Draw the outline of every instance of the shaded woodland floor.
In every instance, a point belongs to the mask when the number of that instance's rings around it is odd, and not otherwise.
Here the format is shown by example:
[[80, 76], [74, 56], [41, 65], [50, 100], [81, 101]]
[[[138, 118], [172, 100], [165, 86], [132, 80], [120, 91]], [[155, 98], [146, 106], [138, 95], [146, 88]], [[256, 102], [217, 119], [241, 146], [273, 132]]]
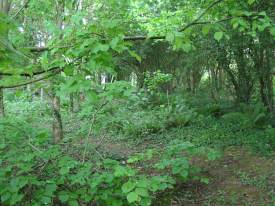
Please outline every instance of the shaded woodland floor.
[[[93, 129], [89, 130], [91, 124], [89, 118], [82, 118], [75, 115], [64, 115], [64, 126], [65, 138], [62, 147], [64, 151], [78, 159], [82, 160], [83, 156], [83, 151], [87, 149], [86, 157], [87, 161], [94, 159], [108, 159], [117, 160], [123, 165], [128, 158], [137, 153], [143, 152], [147, 149], [155, 149], [158, 151], [164, 151], [167, 145], [175, 140], [190, 142], [199, 147], [204, 146], [216, 149], [222, 152], [222, 157], [214, 161], [208, 161], [202, 157], [195, 157], [190, 160], [192, 164], [202, 169], [201, 174], [210, 179], [207, 184], [196, 181], [190, 180], [184, 183], [177, 183], [173, 189], [169, 189], [159, 193], [154, 197], [152, 205], [157, 206], [275, 206], [275, 171], [274, 128], [269, 127], [263, 128], [254, 128], [242, 127], [236, 122], [227, 122], [221, 117], [216, 118], [206, 116], [199, 118], [187, 125], [182, 125], [170, 128], [164, 129], [155, 133], [148, 133], [138, 136], [126, 134], [118, 131], [112, 131], [109, 127], [103, 128], [101, 126], [99, 132]], [[27, 123], [29, 120], [33, 128], [51, 130], [51, 121], [46, 115], [41, 122], [35, 120], [38, 115], [25, 118]], [[146, 172], [150, 175], [150, 168], [142, 166], [136, 169]]]
[[[262, 141], [257, 143], [258, 139], [253, 140], [254, 136], [260, 138], [260, 131], [257, 130], [245, 131], [244, 137], [242, 137], [237, 125], [233, 125], [236, 131], [231, 130], [220, 130], [217, 122], [208, 122], [204, 120], [203, 123], [197, 123], [184, 127], [172, 128], [161, 133], [151, 134], [142, 138], [134, 139], [123, 136], [112, 136], [108, 135], [94, 136], [89, 137], [89, 141], [94, 147], [96, 151], [95, 155], [100, 155], [121, 161], [125, 161], [130, 156], [138, 152], [141, 152], [148, 148], [161, 149], [165, 147], [168, 143], [176, 139], [180, 139], [190, 141], [198, 145], [218, 146], [223, 154], [222, 158], [213, 162], [205, 161], [202, 159], [195, 159], [193, 163], [203, 169], [202, 171], [210, 180], [208, 184], [204, 184], [199, 182], [190, 182], [182, 184], [178, 184], [174, 189], [158, 194], [154, 202], [154, 206], [275, 206], [275, 153], [270, 151], [256, 150], [262, 148]], [[71, 132], [73, 127], [69, 126], [67, 132]], [[251, 138], [250, 142], [246, 141]], [[269, 148], [267, 144], [266, 148]]]
[[[209, 164], [209, 163], [202, 160], [194, 160], [194, 164], [204, 168], [202, 172], [210, 178], [209, 184], [204, 184], [197, 182], [191, 182], [184, 184], [177, 185], [174, 189], [159, 195], [155, 201], [154, 206], [221, 206], [225, 205], [232, 206], [275, 206], [275, 160], [274, 155], [267, 157], [252, 152], [248, 149], [240, 147], [230, 147], [225, 150], [222, 158]], [[95, 140], [96, 144], [100, 144], [101, 151], [106, 153], [111, 156], [123, 159], [132, 154], [136, 151], [143, 148], [139, 148], [128, 145], [124, 142], [97, 142], [100, 140]], [[158, 147], [161, 145], [155, 145]]]

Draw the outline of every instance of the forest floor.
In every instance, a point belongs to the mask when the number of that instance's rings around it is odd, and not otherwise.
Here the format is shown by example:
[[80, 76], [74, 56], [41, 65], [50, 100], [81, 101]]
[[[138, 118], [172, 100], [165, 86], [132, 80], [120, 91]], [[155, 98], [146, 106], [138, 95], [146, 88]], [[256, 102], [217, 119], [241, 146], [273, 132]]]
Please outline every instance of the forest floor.
[[[158, 195], [154, 202], [154, 206], [275, 206], [275, 155], [274, 146], [272, 146], [263, 130], [253, 129], [240, 129], [239, 125], [228, 126], [221, 120], [206, 119], [201, 122], [197, 122], [186, 126], [173, 128], [154, 134], [150, 134], [145, 136], [121, 135], [113, 133], [109, 131], [100, 132], [100, 135], [92, 135], [88, 138], [89, 144], [96, 148], [97, 152], [105, 157], [115, 159], [121, 161], [136, 153], [144, 151], [145, 149], [152, 148], [161, 150], [172, 141], [177, 139], [185, 141], [190, 141], [196, 145], [220, 149], [223, 154], [221, 158], [211, 162], [200, 159], [195, 160], [193, 163], [203, 169], [203, 175], [208, 177], [210, 180], [208, 184], [192, 181], [182, 184], [178, 184], [175, 188]], [[77, 143], [81, 142], [84, 146], [89, 129], [83, 126], [89, 123], [75, 117], [66, 118], [65, 127], [65, 134], [70, 139], [74, 139], [78, 136]], [[50, 117], [48, 122], [40, 125], [50, 125]], [[274, 136], [272, 132], [270, 141], [274, 141]]]
[[[231, 206], [275, 206], [275, 161], [274, 154], [268, 157], [257, 154], [246, 148], [238, 147], [230, 147], [224, 150], [222, 158], [211, 163], [199, 160], [195, 163], [204, 169], [203, 171], [210, 179], [209, 185], [197, 182], [191, 182], [179, 185], [174, 189], [163, 194], [159, 194], [155, 202], [154, 206], [222, 206], [226, 205]], [[95, 140], [94, 143], [100, 145], [101, 150], [106, 152], [113, 157], [127, 157], [136, 152], [145, 148], [144, 144], [135, 145], [135, 146], [124, 141], [109, 141]], [[154, 147], [161, 147], [161, 144], [155, 144]], [[152, 147], [150, 142], [146, 143]]]

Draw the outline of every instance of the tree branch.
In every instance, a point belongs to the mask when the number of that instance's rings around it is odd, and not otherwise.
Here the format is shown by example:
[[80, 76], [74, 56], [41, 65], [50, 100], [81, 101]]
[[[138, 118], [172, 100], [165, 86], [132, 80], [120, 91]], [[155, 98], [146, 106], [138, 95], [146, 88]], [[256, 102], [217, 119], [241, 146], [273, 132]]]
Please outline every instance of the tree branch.
[[31, 73], [32, 74], [28, 73], [20, 73], [18, 74], [14, 73], [0, 72], [0, 76], [7, 76], [18, 75], [26, 77], [31, 77], [33, 76], [42, 74], [48, 72], [54, 71], [58, 69], [60, 69], [60, 67], [54, 67], [52, 68], [51, 68], [47, 70], [43, 70]]
[[63, 68], [59, 68], [61, 69], [55, 71], [52, 73], [39, 78], [24, 82], [19, 84], [4, 86], [0, 86], [0, 89], [15, 88], [23, 86], [30, 84], [31, 84], [47, 79], [57, 74], [63, 70]]
[[30, 1], [31, 0], [26, 0], [22, 7], [14, 14], [12, 18], [14, 19], [26, 8], [27, 8]]
[[53, 49], [57, 49], [70, 48], [74, 46], [72, 45], [65, 45], [63, 46], [58, 46], [53, 48], [47, 47], [24, 47], [23, 49], [29, 50], [31, 52], [41, 52], [48, 51]]
[[179, 32], [185, 31], [185, 30], [194, 25], [197, 24], [200, 19], [210, 10], [218, 4], [223, 1], [225, 0], [218, 0], [216, 1], [215, 1], [206, 8], [197, 18], [190, 23], [186, 25], [186, 26], [179, 30]]

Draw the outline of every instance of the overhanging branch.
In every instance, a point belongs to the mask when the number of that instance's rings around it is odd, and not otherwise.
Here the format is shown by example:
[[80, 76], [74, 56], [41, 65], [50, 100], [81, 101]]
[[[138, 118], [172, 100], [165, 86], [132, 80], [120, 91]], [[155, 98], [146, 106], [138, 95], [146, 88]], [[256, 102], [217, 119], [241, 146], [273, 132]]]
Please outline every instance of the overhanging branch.
[[28, 81], [22, 83], [11, 85], [4, 86], [0, 86], [0, 89], [17, 88], [18, 87], [25, 86], [29, 84], [31, 84], [47, 79], [60, 73], [63, 69], [64, 68], [59, 68], [59, 70], [56, 70], [52, 73], [39, 78]]
[[180, 28], [179, 32], [183, 32], [184, 31], [190, 27], [198, 23], [199, 20], [210, 10], [218, 4], [223, 1], [225, 0], [218, 0], [216, 1], [215, 1], [206, 8], [195, 20], [185, 26], [181, 29]]
[[4, 72], [0, 72], [0, 76], [7, 76], [18, 75], [26, 77], [31, 77], [42, 74], [49, 72], [50, 72], [60, 69], [60, 67], [55, 67], [51, 68], [47, 70], [43, 70], [31, 73], [18, 73], [20, 74], [12, 73]]

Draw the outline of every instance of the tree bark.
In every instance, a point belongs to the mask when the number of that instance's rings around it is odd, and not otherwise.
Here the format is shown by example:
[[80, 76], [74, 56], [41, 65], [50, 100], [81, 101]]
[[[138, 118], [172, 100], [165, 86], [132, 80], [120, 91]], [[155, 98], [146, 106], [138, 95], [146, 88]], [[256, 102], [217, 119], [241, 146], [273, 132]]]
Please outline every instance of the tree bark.
[[4, 117], [5, 116], [4, 103], [4, 97], [3, 90], [4, 89], [0, 88], [0, 118]]
[[53, 121], [53, 125], [52, 125], [54, 141], [56, 143], [60, 142], [63, 138], [63, 129], [62, 120], [60, 112], [60, 98], [54, 94], [53, 93], [52, 99], [52, 103]]
[[[8, 15], [10, 10], [11, 4], [12, 1], [10, 0], [0, 0], [0, 13], [4, 13], [4, 14]], [[4, 101], [4, 89], [2, 88], [0, 88], [0, 118], [5, 116]], [[7, 30], [3, 37], [4, 39], [8, 39], [8, 30]], [[1, 80], [1, 76], [0, 78]]]
[[69, 106], [70, 108], [70, 112], [73, 113], [74, 111], [74, 95], [72, 92], [69, 96], [69, 100], [70, 102]]

